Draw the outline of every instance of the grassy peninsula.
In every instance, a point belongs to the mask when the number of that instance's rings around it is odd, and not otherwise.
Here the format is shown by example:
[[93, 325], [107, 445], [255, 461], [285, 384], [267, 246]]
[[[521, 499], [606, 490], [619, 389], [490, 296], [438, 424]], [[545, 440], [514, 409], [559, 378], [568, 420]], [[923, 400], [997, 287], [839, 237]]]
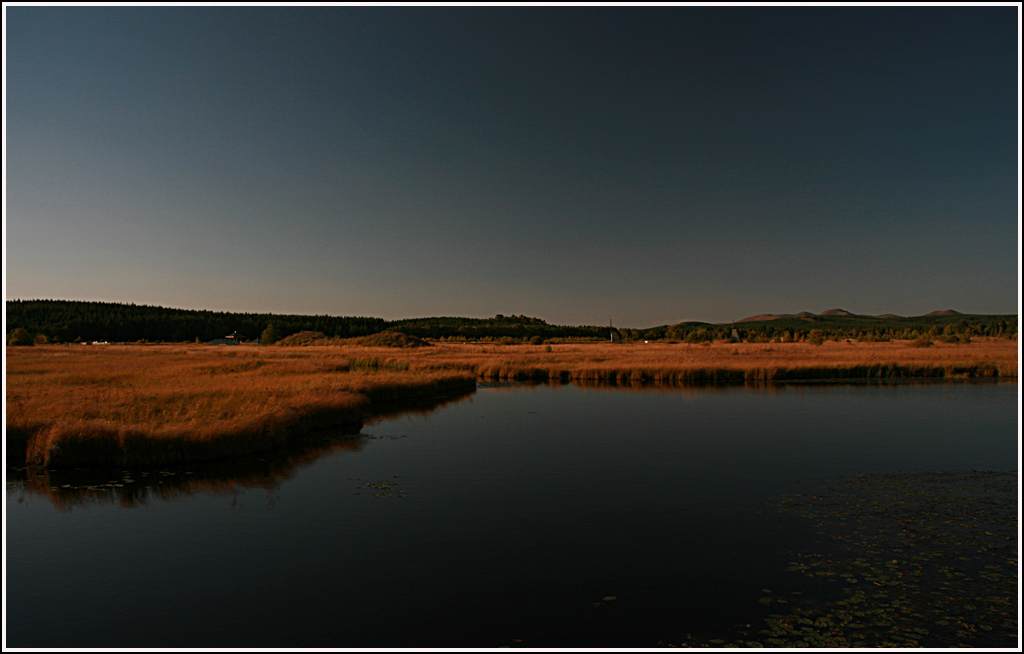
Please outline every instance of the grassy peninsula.
[[340, 352], [312, 349], [198, 346], [47, 346], [28, 348], [7, 348], [7, 462], [46, 466], [91, 465], [123, 466], [174, 463], [230, 457], [274, 449], [321, 429], [358, 431], [365, 417], [395, 401], [472, 392], [476, 381], [466, 373], [413, 371], [369, 357], [353, 361]]

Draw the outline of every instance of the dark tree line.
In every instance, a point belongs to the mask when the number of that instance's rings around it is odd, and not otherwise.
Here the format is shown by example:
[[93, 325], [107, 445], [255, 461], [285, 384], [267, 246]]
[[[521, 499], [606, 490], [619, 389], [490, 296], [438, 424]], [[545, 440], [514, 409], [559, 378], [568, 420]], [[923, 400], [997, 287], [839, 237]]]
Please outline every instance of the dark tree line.
[[[174, 309], [144, 305], [56, 300], [6, 301], [7, 343], [17, 334], [17, 341], [50, 342], [100, 341], [121, 342], [149, 341], [156, 342], [210, 341], [236, 333], [254, 341], [268, 331], [280, 339], [302, 331], [319, 332], [329, 337], [350, 338], [392, 330], [427, 339], [539, 341], [558, 339], [609, 340], [610, 327], [552, 325], [540, 319], [517, 315], [481, 319], [454, 317], [438, 317], [388, 321], [380, 318], [240, 313]], [[1017, 315], [954, 315], [885, 318], [850, 315], [826, 315], [724, 324], [690, 322], [644, 329], [617, 328], [623, 341], [664, 340], [695, 343], [729, 339], [734, 328], [743, 340], [754, 341], [892, 340], [926, 338], [962, 342], [974, 336], [1013, 337], [1017, 332]]]
[[269, 333], [277, 340], [303, 331], [318, 332], [328, 337], [350, 338], [394, 330], [422, 338], [438, 339], [442, 338], [471, 340], [505, 338], [520, 340], [560, 338], [608, 339], [609, 327], [564, 327], [548, 324], [542, 320], [523, 316], [497, 316], [485, 319], [445, 317], [389, 321], [379, 318], [237, 313], [174, 309], [144, 305], [54, 300], [14, 300], [6, 302], [7, 342], [18, 329], [37, 342], [53, 342], [64, 343], [82, 341], [134, 342], [139, 341], [159, 342], [210, 341], [235, 333], [254, 341]]
[[190, 341], [210, 341], [236, 332], [247, 339], [257, 339], [271, 323], [279, 335], [284, 336], [301, 331], [319, 331], [329, 336], [346, 337], [363, 336], [383, 331], [387, 326], [387, 321], [377, 318], [238, 313], [175, 309], [130, 304], [52, 300], [6, 301], [7, 339], [19, 327], [37, 338], [43, 335], [49, 342], [102, 341], [118, 342], [153, 341], [175, 342]]
[[521, 340], [540, 339], [592, 339], [605, 340], [609, 338], [610, 329], [606, 327], [586, 326], [565, 326], [551, 325], [540, 319], [523, 316], [504, 316], [500, 314], [493, 318], [479, 319], [453, 317], [425, 318], [396, 321], [389, 324], [388, 328], [421, 338], [438, 339], [472, 340], [506, 338]]
[[734, 328], [742, 340], [758, 342], [780, 341], [784, 342], [801, 341], [821, 342], [828, 340], [882, 341], [927, 338], [937, 340], [965, 342], [973, 336], [985, 336], [1011, 338], [1017, 334], [1018, 320], [1017, 315], [976, 315], [957, 314], [911, 317], [882, 318], [871, 316], [815, 316], [803, 318], [785, 318], [720, 325], [694, 322], [642, 330], [622, 330], [624, 340], [676, 340], [686, 342], [699, 342], [729, 339]]

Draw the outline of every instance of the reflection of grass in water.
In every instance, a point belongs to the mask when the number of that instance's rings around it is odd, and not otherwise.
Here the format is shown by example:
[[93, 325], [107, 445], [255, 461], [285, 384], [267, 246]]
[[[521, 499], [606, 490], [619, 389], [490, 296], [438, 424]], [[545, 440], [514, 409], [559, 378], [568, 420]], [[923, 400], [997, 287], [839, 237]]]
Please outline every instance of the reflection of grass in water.
[[[811, 600], [789, 598], [789, 604], [765, 620], [768, 628], [743, 634], [728, 645], [762, 645], [784, 647], [863, 647], [886, 646], [913, 647], [1017, 647], [1017, 472], [922, 472], [862, 475], [814, 494], [782, 498], [780, 508], [814, 520], [820, 532], [835, 541], [841, 554], [830, 556], [815, 554], [798, 555], [788, 569], [844, 586], [844, 598], [834, 603], [817, 605]], [[779, 604], [768, 592], [760, 603]], [[728, 644], [722, 638], [707, 642], [721, 647]]]
[[[234, 457], [173, 466], [120, 468], [62, 468], [52, 469], [40, 466], [7, 468], [9, 482], [31, 494], [45, 496], [61, 511], [96, 505], [117, 504], [125, 508], [144, 506], [153, 501], [168, 502], [196, 494], [235, 494], [241, 491], [258, 488], [272, 490], [299, 470], [324, 456], [342, 452], [359, 452], [368, 441], [383, 439], [393, 440], [404, 439], [406, 435], [376, 435], [365, 433], [345, 433], [342, 429], [315, 433], [279, 448], [245, 457]], [[465, 399], [468, 393], [461, 396], [414, 401], [404, 407], [397, 404], [383, 407], [376, 419], [401, 415], [425, 415], [441, 407]]]
[[8, 468], [8, 481], [21, 485], [29, 493], [47, 497], [58, 510], [64, 511], [96, 505], [117, 504], [124, 508], [137, 508], [155, 502], [169, 502], [196, 494], [219, 495], [232, 495], [248, 489], [272, 490], [303, 468], [323, 456], [344, 451], [359, 452], [367, 441], [361, 435], [337, 433], [307, 440], [258, 455], [196, 463], [192, 465], [121, 469], [72, 468], [64, 469], [49, 469], [44, 467]]

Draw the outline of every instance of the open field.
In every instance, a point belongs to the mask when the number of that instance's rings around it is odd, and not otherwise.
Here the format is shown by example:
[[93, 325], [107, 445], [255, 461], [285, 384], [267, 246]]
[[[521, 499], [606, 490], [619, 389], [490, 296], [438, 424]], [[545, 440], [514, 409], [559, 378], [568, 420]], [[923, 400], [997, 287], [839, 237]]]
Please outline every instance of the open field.
[[470, 392], [478, 379], [547, 380], [586, 383], [629, 383], [722, 384], [804, 380], [850, 380], [854, 379], [1016, 377], [1018, 366], [1017, 340], [979, 339], [970, 344], [936, 343], [929, 347], [914, 347], [908, 342], [868, 343], [847, 342], [760, 344], [755, 343], [673, 344], [668, 343], [519, 345], [441, 343], [415, 348], [370, 347], [352, 344], [328, 347], [283, 347], [180, 345], [136, 346], [42, 346], [7, 349], [6, 448], [9, 464], [52, 465], [148, 465], [227, 457], [271, 450], [314, 429], [357, 430], [364, 419], [389, 402]]

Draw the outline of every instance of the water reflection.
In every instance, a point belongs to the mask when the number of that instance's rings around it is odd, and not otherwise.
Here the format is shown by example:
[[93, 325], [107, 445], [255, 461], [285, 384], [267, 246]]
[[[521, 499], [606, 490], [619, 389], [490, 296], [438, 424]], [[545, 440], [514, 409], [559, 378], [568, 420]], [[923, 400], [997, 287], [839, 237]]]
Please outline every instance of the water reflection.
[[[300, 470], [327, 455], [360, 452], [369, 441], [379, 437], [367, 433], [323, 432], [315, 436], [279, 449], [253, 456], [192, 463], [188, 465], [125, 469], [115, 468], [90, 468], [52, 469], [36, 466], [6, 469], [8, 490], [14, 489], [45, 497], [61, 512], [96, 505], [118, 505], [124, 508], [137, 508], [156, 502], [170, 502], [197, 494], [232, 495], [247, 489], [273, 490]], [[366, 424], [403, 416], [425, 416], [444, 407], [466, 400], [473, 393], [466, 393], [459, 396], [407, 402], [382, 407], [366, 420]]]
[[[506, 645], [544, 649], [636, 647], [734, 637], [739, 625], [754, 625], [795, 601], [828, 602], [864, 587], [881, 588], [863, 578], [855, 585], [788, 570], [811, 553], [833, 561], [837, 541], [814, 531], [815, 520], [775, 512], [778, 497], [822, 497], [818, 490], [856, 473], [954, 469], [1013, 470], [1017, 468], [1017, 386], [928, 385], [703, 389], [537, 386], [488, 385], [437, 413], [434, 406], [404, 407], [356, 435], [334, 434], [307, 448], [215, 465], [141, 471], [114, 470], [90, 479], [81, 471], [18, 471], [20, 481], [8, 485], [6, 523], [7, 641], [20, 647], [301, 648], [491, 648]], [[844, 531], [864, 527], [857, 521], [845, 521]]]
[[[273, 490], [300, 470], [327, 455], [360, 452], [369, 441], [380, 437], [367, 433], [323, 433], [288, 447], [254, 456], [192, 464], [184, 466], [143, 469], [49, 469], [40, 467], [7, 468], [8, 488], [46, 497], [60, 512], [95, 505], [119, 505], [125, 508], [135, 508], [154, 502], [170, 502], [196, 494], [231, 495], [247, 489]], [[585, 388], [589, 392], [658, 394], [669, 394], [694, 399], [698, 396], [710, 397], [745, 391], [751, 395], [776, 395], [787, 390], [821, 388], [821, 384], [778, 384], [750, 383], [743, 386], [699, 386], [652, 382], [614, 382], [594, 380], [575, 380], [567, 385]], [[474, 392], [460, 395], [384, 405], [364, 421], [366, 426], [402, 417], [426, 416], [442, 408], [472, 399]], [[490, 381], [478, 383], [478, 388], [501, 393], [567, 387], [559, 381], [523, 382]], [[829, 384], [829, 388], [909, 385], [899, 380]], [[941, 381], [915, 382], [914, 386], [923, 385], [961, 386], [965, 384], [1016, 384], [1002, 380], [962, 382]]]
[[1017, 380], [1008, 378], [934, 379], [903, 378], [854, 380], [848, 379], [768, 382], [755, 380], [750, 380], [740, 384], [731, 383], [693, 382], [682, 383], [609, 378], [605, 379], [575, 379], [565, 382], [554, 380], [532, 381], [494, 381], [478, 382], [477, 388], [502, 391], [511, 391], [530, 388], [574, 386], [591, 390], [615, 392], [624, 391], [681, 395], [716, 395], [733, 393], [739, 388], [753, 393], [773, 395], [783, 390], [798, 388], [849, 388], [913, 386], [1017, 385]]
[[21, 484], [25, 491], [47, 497], [59, 511], [92, 505], [115, 504], [127, 509], [145, 506], [153, 501], [168, 502], [198, 493], [213, 494], [232, 494], [245, 489], [261, 488], [271, 490], [303, 468], [324, 455], [345, 451], [358, 453], [366, 443], [366, 437], [341, 434], [295, 448], [286, 448], [266, 453], [260, 456], [200, 463], [184, 467], [166, 467], [146, 469], [63, 469], [51, 470], [39, 467], [8, 469], [8, 484]]

